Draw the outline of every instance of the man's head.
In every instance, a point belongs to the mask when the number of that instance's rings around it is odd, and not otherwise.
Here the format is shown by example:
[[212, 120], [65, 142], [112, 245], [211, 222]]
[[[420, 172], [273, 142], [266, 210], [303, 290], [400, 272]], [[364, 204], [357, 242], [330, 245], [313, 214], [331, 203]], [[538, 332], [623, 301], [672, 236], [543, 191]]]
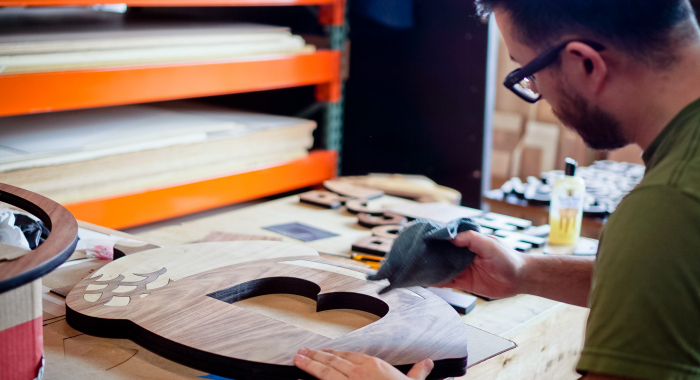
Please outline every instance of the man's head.
[[[643, 82], [652, 73], [657, 74], [671, 70], [680, 59], [679, 52], [684, 46], [697, 41], [697, 27], [693, 11], [687, 0], [475, 0], [482, 16], [494, 12], [507, 45], [513, 59], [523, 66], [548, 49], [567, 41], [571, 41], [561, 53], [559, 60], [534, 76], [537, 89], [552, 105], [555, 113], [563, 123], [577, 131], [591, 147], [598, 149], [615, 149], [625, 145], [632, 140], [622, 121], [633, 105], [623, 104], [620, 98], [630, 98], [626, 92]], [[604, 46], [605, 50], [600, 51], [581, 41], [593, 41]]]

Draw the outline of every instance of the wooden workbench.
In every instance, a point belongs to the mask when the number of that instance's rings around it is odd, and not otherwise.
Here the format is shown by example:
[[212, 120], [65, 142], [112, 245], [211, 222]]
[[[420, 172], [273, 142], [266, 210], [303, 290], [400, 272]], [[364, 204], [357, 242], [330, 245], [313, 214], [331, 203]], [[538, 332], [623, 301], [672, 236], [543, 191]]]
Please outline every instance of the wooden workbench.
[[[488, 302], [479, 300], [475, 309], [463, 318], [465, 323], [516, 342], [519, 347], [470, 368], [464, 379], [574, 379], [578, 377], [573, 370], [581, 349], [587, 309], [568, 305], [534, 296], [521, 295], [506, 299]], [[356, 216], [341, 210], [328, 210], [298, 203], [297, 195], [177, 225], [161, 228], [133, 236], [86, 224], [80, 224], [84, 228], [166, 246], [198, 242], [213, 231], [283, 237], [260, 227], [291, 222], [301, 222], [341, 235], [304, 244], [288, 237], [283, 240], [308, 245], [323, 254], [331, 254], [336, 257], [349, 255], [351, 243], [370, 234], [368, 230], [356, 224]], [[45, 379], [85, 379], [98, 377], [104, 379], [189, 379], [198, 378], [206, 374], [160, 357], [127, 340], [98, 338], [81, 334], [67, 325], [63, 316], [54, 317], [45, 313], [44, 332], [46, 366]], [[55, 310], [62, 300], [47, 291], [51, 287], [55, 287], [67, 278], [65, 273], [69, 267], [45, 278], [44, 305]], [[393, 204], [411, 201], [385, 196], [382, 202]], [[82, 264], [97, 267], [103, 264], [94, 262]]]

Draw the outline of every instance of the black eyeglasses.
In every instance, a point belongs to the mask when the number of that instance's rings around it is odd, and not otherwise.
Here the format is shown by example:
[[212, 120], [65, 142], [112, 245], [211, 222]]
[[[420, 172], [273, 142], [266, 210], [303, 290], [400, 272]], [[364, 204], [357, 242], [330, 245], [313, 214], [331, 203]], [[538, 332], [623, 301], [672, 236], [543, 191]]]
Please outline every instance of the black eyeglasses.
[[535, 103], [540, 100], [542, 96], [536, 89], [533, 75], [542, 70], [556, 61], [561, 51], [572, 42], [580, 42], [590, 46], [597, 51], [601, 51], [606, 50], [604, 46], [596, 42], [575, 40], [569, 40], [545, 52], [534, 59], [529, 63], [523, 67], [515, 70], [508, 74], [504, 82], [505, 86], [521, 98], [530, 103]]

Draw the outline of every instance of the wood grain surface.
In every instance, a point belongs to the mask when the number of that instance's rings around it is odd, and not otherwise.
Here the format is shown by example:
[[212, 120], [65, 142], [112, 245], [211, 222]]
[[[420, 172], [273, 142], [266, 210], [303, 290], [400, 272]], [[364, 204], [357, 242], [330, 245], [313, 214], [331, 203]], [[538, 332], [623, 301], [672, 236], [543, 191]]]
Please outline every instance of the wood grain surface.
[[259, 235], [243, 234], [239, 234], [229, 233], [218, 231], [213, 231], [199, 242], [213, 242], [230, 241], [253, 240], [282, 241], [282, 239], [277, 237], [271, 237]]
[[[369, 230], [357, 224], [357, 216], [344, 211], [342, 207], [335, 210], [319, 207], [300, 202], [299, 196], [295, 195], [235, 210], [235, 217], [231, 217], [231, 212], [195, 221], [187, 222], [153, 230], [140, 234], [139, 238], [151, 243], [162, 245], [177, 245], [195, 243], [200, 241], [213, 231], [220, 231], [230, 233], [258, 235], [279, 237], [280, 235], [262, 228], [267, 226], [295, 222], [300, 222], [316, 228], [339, 234], [340, 236], [301, 243], [319, 252], [337, 255], [349, 258], [351, 254], [351, 245], [358, 240], [371, 234]], [[370, 202], [370, 207], [390, 206], [416, 203], [411, 201], [386, 195]]]
[[378, 226], [393, 225], [403, 225], [407, 223], [407, 218], [401, 215], [396, 214], [392, 213], [385, 213], [380, 216], [373, 216], [369, 214], [364, 213], [360, 213], [358, 216], [358, 224], [364, 227], [373, 228]]
[[386, 208], [377, 208], [368, 206], [369, 201], [365, 199], [354, 199], [346, 202], [346, 207], [347, 211], [353, 214], [364, 213], [369, 214], [375, 216], [379, 216], [384, 215], [384, 213], [388, 211]]
[[16, 187], [0, 183], [0, 202], [4, 202], [20, 208], [39, 218], [51, 232], [48, 238], [33, 251], [18, 258], [0, 263], [0, 293], [13, 289], [41, 277], [65, 262], [73, 252], [77, 243], [78, 224], [71, 214], [64, 207], [49, 199], [35, 193]]
[[[238, 379], [311, 378], [292, 365], [292, 357], [299, 348], [328, 349], [363, 352], [383, 359], [405, 371], [414, 363], [429, 357], [437, 363], [430, 378], [440, 378], [463, 375], [467, 364], [467, 328], [453, 309], [437, 296], [421, 288], [404, 289], [381, 295], [376, 294], [386, 284], [366, 281], [363, 276], [371, 272], [365, 268], [319, 257], [316, 252], [303, 246], [281, 242], [250, 241], [246, 242], [204, 243], [145, 251], [124, 257], [105, 266], [76, 286], [66, 300], [68, 324], [80, 331], [106, 337], [127, 338], [165, 357], [205, 371]], [[361, 310], [376, 315], [379, 320], [334, 339], [272, 314], [264, 315], [236, 304], [254, 297], [278, 293], [294, 294], [317, 301], [316, 313], [337, 309]]]
[[385, 237], [379, 236], [370, 236], [362, 239], [358, 241], [352, 245], [352, 250], [356, 252], [365, 253], [378, 256], [384, 256], [391, 251], [394, 242], [394, 238]]
[[131, 244], [124, 242], [116, 243], [113, 248], [114, 255], [113, 257], [115, 260], [131, 254], [148, 250], [153, 249], [160, 248], [159, 246], [151, 244], [145, 244], [145, 245], [141, 243]]
[[310, 204], [316, 206], [333, 209], [337, 209], [346, 202], [349, 198], [344, 197], [332, 192], [315, 190], [313, 191], [307, 192], [299, 195], [300, 202]]
[[375, 199], [383, 196], [384, 192], [383, 191], [365, 187], [355, 185], [345, 181], [335, 180], [326, 180], [323, 184], [326, 189], [330, 191], [346, 197], [352, 198], [371, 199]]
[[386, 237], [386, 238], [395, 239], [397, 238], [402, 226], [398, 225], [386, 225], [384, 226], [379, 226], [372, 228], [371, 232], [373, 236]]

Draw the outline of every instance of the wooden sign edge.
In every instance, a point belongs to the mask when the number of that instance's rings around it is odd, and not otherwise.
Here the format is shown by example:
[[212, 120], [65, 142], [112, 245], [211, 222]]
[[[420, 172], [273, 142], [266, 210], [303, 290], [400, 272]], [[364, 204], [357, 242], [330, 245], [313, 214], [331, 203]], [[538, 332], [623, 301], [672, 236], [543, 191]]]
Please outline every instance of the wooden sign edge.
[[[256, 362], [227, 357], [196, 349], [180, 344], [157, 335], [129, 320], [101, 320], [98, 327], [93, 323], [101, 318], [90, 317], [75, 311], [66, 304], [66, 321], [73, 328], [86, 334], [100, 337], [118, 339], [128, 339], [152, 352], [165, 358], [201, 371], [212, 373], [220, 376], [242, 380], [250, 380], [261, 379], [265, 380], [294, 379], [312, 380], [316, 378], [304, 372], [295, 366], [289, 366]], [[432, 380], [463, 376], [466, 372], [467, 364], [467, 357], [434, 361], [434, 367], [427, 379]], [[407, 364], [394, 366], [404, 374], [408, 372], [414, 364]], [[294, 352], [290, 352], [290, 357], [294, 356]]]
[[[76, 311], [66, 301], [66, 321], [69, 326], [83, 333], [100, 337], [118, 339], [128, 339], [156, 354], [168, 359], [195, 369], [221, 376], [241, 380], [278, 380], [287, 378], [310, 380], [316, 378], [291, 365], [283, 365], [257, 362], [229, 357], [197, 349], [168, 339], [154, 333], [130, 320], [93, 317]], [[468, 356], [460, 358], [451, 358], [439, 360], [434, 360], [434, 368], [426, 380], [440, 379], [463, 376], [466, 372], [468, 361]], [[393, 366], [405, 374], [413, 367], [414, 363]], [[338, 263], [340, 267], [345, 267], [344, 263]], [[290, 352], [290, 357], [294, 356], [294, 352]]]

